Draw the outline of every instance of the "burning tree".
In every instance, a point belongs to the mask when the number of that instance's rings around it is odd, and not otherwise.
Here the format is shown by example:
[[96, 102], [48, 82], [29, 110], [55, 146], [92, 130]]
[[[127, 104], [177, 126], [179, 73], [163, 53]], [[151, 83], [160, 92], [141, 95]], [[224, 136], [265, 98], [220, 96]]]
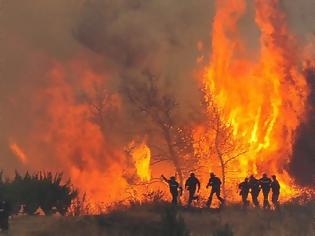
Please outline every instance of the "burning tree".
[[189, 171], [193, 165], [197, 160], [193, 153], [193, 141], [191, 129], [182, 127], [177, 120], [175, 111], [178, 105], [175, 98], [171, 95], [162, 92], [158, 85], [158, 78], [150, 74], [146, 74], [146, 80], [141, 82], [134, 81], [131, 83], [123, 87], [123, 91], [127, 98], [136, 109], [152, 121], [154, 127], [158, 129], [161, 136], [161, 139], [164, 145], [151, 145], [150, 147], [155, 150], [155, 155], [152, 156], [153, 161], [151, 163], [152, 165], [158, 163], [166, 161], [170, 161], [174, 166], [181, 185], [183, 185], [184, 172]]
[[113, 129], [114, 121], [117, 120], [119, 103], [118, 99], [116, 95], [108, 91], [104, 85], [100, 84], [94, 84], [91, 94], [86, 94], [85, 99], [90, 108], [91, 117], [93, 121], [99, 126], [101, 130], [104, 135], [108, 133], [108, 130]]
[[[134, 135], [131, 130], [128, 130], [128, 123], [123, 121], [120, 116], [123, 113], [120, 108], [120, 101], [117, 95], [111, 92], [100, 84], [95, 84], [92, 88], [92, 93], [85, 96], [85, 99], [89, 106], [91, 118], [94, 123], [97, 124], [105, 138], [109, 133], [116, 134], [122, 130], [126, 136], [126, 140], [114, 140], [114, 137], [107, 141], [111, 143], [111, 148], [116, 149], [124, 150], [123, 155], [124, 165], [122, 177], [129, 185], [124, 189], [127, 196], [126, 199], [133, 201], [137, 201], [142, 197], [141, 193], [146, 190], [145, 185], [156, 181], [151, 181], [151, 173], [150, 169], [151, 159], [151, 151], [146, 143], [147, 141], [145, 137], [139, 137], [142, 135]], [[127, 130], [128, 135], [124, 132]], [[117, 128], [114, 124], [118, 124]]]
[[231, 171], [229, 168], [229, 164], [233, 161], [240, 157], [247, 152], [248, 148], [242, 141], [241, 139], [236, 137], [234, 130], [232, 125], [224, 119], [224, 110], [218, 107], [213, 98], [208, 93], [205, 97], [205, 105], [206, 115], [207, 120], [203, 127], [201, 131], [196, 130], [195, 137], [195, 147], [196, 151], [200, 157], [202, 159], [207, 163], [215, 158], [219, 163], [221, 173], [222, 181], [222, 185], [223, 195], [225, 198], [226, 192], [226, 187], [227, 173]]

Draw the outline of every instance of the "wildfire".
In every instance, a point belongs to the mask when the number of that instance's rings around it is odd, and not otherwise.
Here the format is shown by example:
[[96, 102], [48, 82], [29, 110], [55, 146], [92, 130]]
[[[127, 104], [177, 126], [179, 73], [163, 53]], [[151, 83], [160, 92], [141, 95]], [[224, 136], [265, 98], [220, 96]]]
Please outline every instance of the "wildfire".
[[[150, 148], [144, 143], [146, 142], [142, 142], [141, 144], [136, 146], [132, 149], [131, 153], [137, 172], [137, 174], [142, 181], [149, 181], [151, 178], [150, 163], [151, 157], [151, 153]], [[134, 146], [133, 143], [132, 146]]]
[[[281, 200], [289, 199], [302, 191], [294, 185], [294, 181], [285, 170], [290, 161], [296, 129], [305, 117], [306, 105], [309, 89], [302, 72], [303, 50], [297, 50], [295, 37], [289, 32], [285, 15], [281, 10], [279, 0], [216, 0], [216, 13], [213, 20], [210, 61], [203, 69], [200, 78], [203, 88], [207, 119], [197, 124], [198, 118], [189, 123], [188, 117], [176, 117], [187, 112], [173, 112], [173, 102], [161, 96], [165, 104], [166, 112], [156, 111], [159, 128], [152, 121], [137, 130], [141, 125], [138, 119], [132, 120], [129, 111], [131, 105], [116, 87], [118, 82], [109, 81], [122, 73], [118, 71], [121, 65], [111, 67], [103, 57], [98, 58], [93, 54], [81, 52], [61, 61], [34, 55], [34, 67], [38, 68], [38, 62], [45, 64], [37, 82], [30, 83], [28, 90], [20, 89], [21, 98], [12, 99], [12, 105], [19, 106], [19, 99], [27, 98], [30, 112], [25, 130], [12, 131], [13, 140], [23, 139], [23, 148], [14, 142], [10, 143], [10, 149], [23, 164], [27, 164], [34, 170], [49, 169], [53, 171], [62, 171], [82, 193], [86, 192], [93, 202], [101, 202], [105, 204], [126, 200], [137, 190], [140, 196], [143, 192], [135, 180], [144, 182], [143, 186], [147, 187], [154, 182], [158, 187], [160, 174], [171, 176], [181, 168], [183, 181], [191, 171], [195, 171], [202, 184], [201, 194], [205, 196], [210, 192], [203, 187], [209, 176], [209, 171], [214, 172], [223, 180], [223, 184], [229, 192], [225, 195], [232, 200], [240, 201], [234, 190], [238, 183], [251, 174], [258, 177], [264, 173], [270, 175], [275, 174], [281, 184]], [[256, 25], [260, 32], [258, 53], [246, 46], [246, 37], [240, 33], [241, 18], [247, 15], [247, 2], [254, 4]], [[190, 132], [180, 135], [172, 135], [178, 123], [186, 125]], [[192, 168], [183, 168], [183, 163], [193, 156]], [[201, 40], [197, 45], [198, 51], [203, 51], [207, 48]], [[130, 142], [138, 131], [144, 139]], [[196, 60], [198, 64], [204, 63], [207, 58], [203, 55]], [[159, 116], [167, 120], [172, 116], [171, 122], [165, 124]], [[181, 154], [181, 147], [187, 148], [187, 153]], [[147, 113], [144, 108], [139, 117]], [[149, 143], [156, 143], [150, 149]], [[37, 72], [28, 74], [36, 76]], [[128, 147], [127, 156], [124, 151]], [[193, 140], [189, 139], [192, 132]], [[131, 84], [133, 79], [126, 82]], [[158, 160], [152, 159], [161, 156]]]
[[25, 153], [22, 148], [15, 143], [11, 143], [10, 146], [11, 151], [16, 155], [16, 158], [17, 156], [19, 160], [24, 164], [28, 162], [28, 159]]
[[[284, 167], [289, 163], [292, 152], [292, 142], [294, 138], [294, 133], [304, 115], [305, 109], [305, 102], [308, 92], [307, 84], [302, 75], [298, 53], [294, 44], [294, 37], [289, 33], [284, 14], [280, 9], [279, 0], [255, 0], [256, 15], [255, 20], [260, 32], [260, 52], [257, 60], [248, 59], [249, 52], [239, 31], [238, 26], [239, 21], [246, 11], [246, 0], [216, 0], [216, 13], [213, 25], [211, 62], [206, 71], [203, 81], [205, 88], [205, 97], [207, 101], [212, 99], [219, 108], [223, 120], [233, 128], [233, 138], [247, 146], [246, 152], [230, 163], [230, 168], [235, 172], [231, 178], [240, 180], [250, 174], [260, 174], [264, 172], [277, 175], [282, 183], [282, 192], [285, 197], [290, 197], [296, 193], [290, 176], [286, 172]], [[203, 150], [208, 150], [208, 144], [204, 143]]]

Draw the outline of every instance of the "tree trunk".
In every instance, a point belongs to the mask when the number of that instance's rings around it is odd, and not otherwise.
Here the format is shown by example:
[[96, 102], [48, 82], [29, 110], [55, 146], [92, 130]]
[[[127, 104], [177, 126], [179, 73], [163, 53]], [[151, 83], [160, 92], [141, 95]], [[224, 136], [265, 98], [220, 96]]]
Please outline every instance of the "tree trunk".
[[225, 166], [223, 158], [221, 154], [218, 154], [219, 156], [221, 168], [222, 184], [222, 193], [224, 200], [226, 196], [226, 191], [225, 184], [226, 180], [225, 173]]
[[222, 193], [224, 200], [226, 196], [225, 181], [226, 183], [225, 170], [225, 165], [223, 156], [220, 150], [218, 138], [218, 132], [217, 130], [215, 141], [215, 145], [216, 153], [220, 162], [221, 171], [222, 183]]
[[180, 186], [183, 187], [183, 181], [184, 183], [183, 176], [183, 175], [181, 167], [179, 160], [179, 159], [175, 150], [174, 149], [172, 142], [172, 140], [170, 132], [168, 128], [163, 126], [163, 132], [165, 140], [167, 144], [171, 159], [175, 167], [176, 171], [177, 175], [178, 174]]

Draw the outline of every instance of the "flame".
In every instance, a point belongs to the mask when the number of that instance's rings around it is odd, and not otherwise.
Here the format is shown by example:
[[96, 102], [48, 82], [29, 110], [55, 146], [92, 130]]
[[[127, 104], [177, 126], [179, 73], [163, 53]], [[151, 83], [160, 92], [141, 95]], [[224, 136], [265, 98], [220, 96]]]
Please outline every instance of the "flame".
[[[95, 87], [101, 88], [106, 81], [107, 77], [104, 73], [94, 71], [84, 58], [78, 57], [62, 64], [56, 61], [49, 60], [50, 69], [43, 75], [46, 85], [36, 88], [36, 92], [31, 93], [30, 97], [32, 104], [29, 108], [33, 114], [38, 114], [30, 132], [24, 136], [24, 144], [25, 150], [28, 155], [28, 159], [20, 147], [16, 145], [11, 145], [11, 148], [24, 163], [27, 159], [30, 167], [29, 171], [47, 170], [59, 172], [64, 172], [66, 178], [70, 178], [75, 187], [80, 189], [80, 193], [86, 193], [93, 203], [101, 202], [108, 203], [128, 197], [125, 191], [127, 183], [123, 176], [123, 171], [126, 166], [124, 162], [125, 156], [123, 148], [115, 147], [108, 135], [96, 121], [97, 117], [93, 115], [93, 108], [86, 97], [91, 98], [95, 96]], [[119, 99], [114, 98], [108, 100], [103, 108], [105, 115], [107, 110], [106, 106], [110, 104], [113, 109], [119, 110]]]
[[[281, 194], [282, 200], [290, 198], [302, 190], [294, 185], [294, 181], [286, 171], [286, 166], [290, 161], [295, 132], [305, 114], [305, 104], [308, 93], [307, 84], [302, 74], [303, 57], [297, 49], [294, 36], [289, 32], [285, 15], [280, 8], [279, 0], [254, 0], [256, 13], [255, 22], [260, 31], [260, 50], [257, 56], [247, 46], [239, 28], [239, 22], [247, 10], [246, 0], [216, 0], [216, 14], [213, 21], [210, 62], [204, 69], [200, 77], [205, 93], [204, 100], [216, 105], [225, 129], [232, 131], [231, 135], [240, 147], [245, 147], [246, 151], [232, 154], [239, 155], [228, 163], [226, 179], [227, 189], [233, 190], [228, 195], [238, 201], [240, 196], [235, 195], [234, 186], [245, 177], [251, 174], [260, 175], [265, 172], [277, 175], [282, 187]], [[71, 178], [73, 184], [88, 195], [94, 203], [101, 202], [108, 204], [129, 198], [128, 188], [137, 189], [141, 194], [141, 189], [134, 186], [126, 174], [131, 169], [132, 175], [136, 172], [140, 180], [147, 182], [166, 171], [173, 176], [174, 166], [167, 162], [162, 162], [157, 166], [151, 166], [151, 151], [145, 139], [140, 142], [133, 141], [129, 144], [130, 152], [128, 158], [122, 150], [126, 147], [132, 138], [113, 141], [120, 134], [107, 133], [107, 129], [103, 127], [106, 116], [111, 115], [110, 106], [120, 112], [122, 99], [117, 95], [104, 102], [100, 100], [101, 107], [94, 108], [86, 102], [86, 98], [98, 97], [94, 88], [102, 88], [110, 76], [102, 71], [103, 59], [98, 60], [85, 55], [76, 57], [59, 63], [46, 58], [40, 61], [48, 60], [47, 64], [51, 67], [41, 78], [39, 85], [27, 95], [33, 105], [29, 108], [36, 117], [34, 124], [30, 125], [31, 131], [23, 137], [23, 149], [13, 141], [9, 147], [22, 163], [28, 163], [33, 170], [48, 169], [55, 171], [64, 171], [66, 176]], [[193, 135], [195, 152], [200, 159], [200, 169], [196, 173], [203, 183], [207, 182], [209, 171], [215, 171], [219, 176], [221, 172], [220, 164], [214, 152], [213, 144], [216, 137], [216, 131], [207, 129], [207, 124], [200, 123], [194, 128]], [[201, 41], [196, 44], [198, 51], [207, 49]], [[211, 106], [208, 102], [207, 113], [209, 119], [213, 115]], [[205, 56], [203, 55], [196, 59], [199, 65], [205, 62]], [[116, 125], [113, 119], [109, 126]], [[132, 162], [132, 169], [129, 164], [130, 158]], [[95, 109], [99, 112], [95, 118]], [[201, 172], [203, 165], [206, 170]], [[124, 116], [124, 111], [118, 114]], [[38, 63], [34, 60], [36, 67]]]
[[27, 156], [23, 150], [18, 144], [13, 142], [13, 143], [10, 144], [10, 148], [12, 151], [20, 161], [24, 164], [28, 162], [28, 160]]
[[[74, 186], [79, 189], [80, 193], [86, 193], [89, 203], [94, 208], [90, 211], [95, 213], [100, 211], [99, 204], [103, 204], [105, 207], [117, 201], [122, 201], [130, 198], [129, 188], [135, 189], [132, 177], [126, 176], [136, 168], [136, 172], [142, 181], [149, 181], [151, 177], [150, 167], [151, 151], [144, 141], [139, 143], [133, 142], [134, 146], [132, 152], [132, 165], [129, 165], [129, 158], [123, 150], [129, 144], [121, 140], [114, 142], [113, 133], [107, 134], [108, 129], [103, 128], [105, 118], [115, 111], [120, 114], [121, 104], [119, 96], [115, 93], [105, 101], [97, 100], [101, 94], [95, 94], [104, 91], [100, 88], [106, 87], [107, 75], [100, 72], [95, 72], [85, 58], [79, 57], [62, 64], [56, 61], [49, 61], [51, 67], [43, 77], [46, 83], [43, 87], [36, 88], [36, 92], [31, 94], [32, 105], [29, 109], [39, 114], [29, 133], [23, 139], [25, 151], [15, 143], [10, 144], [11, 149], [23, 163], [28, 162], [31, 171], [46, 170], [60, 172], [64, 172], [66, 178], [70, 178]], [[139, 196], [145, 191], [138, 187], [137, 191]], [[97, 103], [91, 105], [90, 100], [95, 98]], [[116, 123], [111, 120], [112, 128]], [[101, 109], [102, 114], [98, 113], [97, 109]], [[103, 107], [94, 107], [100, 105]], [[29, 154], [28, 158], [25, 153]]]
[[[135, 164], [136, 170], [137, 170], [137, 174], [142, 181], [149, 181], [151, 178], [150, 162], [151, 160], [151, 151], [149, 147], [144, 143], [146, 142], [142, 142], [141, 144], [134, 147], [131, 152], [132, 157]], [[132, 144], [133, 146], [134, 142], [132, 142]]]
[[[289, 33], [284, 13], [280, 9], [279, 0], [255, 0], [256, 13], [255, 22], [260, 31], [260, 52], [258, 58], [254, 60], [248, 56], [251, 52], [247, 48], [238, 28], [239, 21], [246, 11], [246, 0], [216, 0], [216, 13], [213, 24], [211, 62], [206, 68], [202, 79], [205, 89], [205, 97], [206, 101], [213, 99], [215, 103], [221, 110], [221, 114], [223, 121], [232, 126], [234, 139], [239, 140], [248, 147], [247, 152], [231, 163], [229, 168], [234, 171], [232, 178], [239, 180], [250, 174], [261, 174], [265, 172], [277, 175], [282, 185], [282, 196], [289, 197], [298, 192], [293, 185], [293, 181], [285, 169], [290, 160], [292, 153], [292, 142], [294, 138], [294, 133], [305, 113], [305, 103], [308, 93], [308, 88], [299, 63], [299, 54], [295, 46], [294, 36]], [[205, 142], [202, 149], [207, 153], [209, 143]], [[200, 126], [194, 134], [200, 137]], [[212, 134], [202, 133], [203, 137]]]

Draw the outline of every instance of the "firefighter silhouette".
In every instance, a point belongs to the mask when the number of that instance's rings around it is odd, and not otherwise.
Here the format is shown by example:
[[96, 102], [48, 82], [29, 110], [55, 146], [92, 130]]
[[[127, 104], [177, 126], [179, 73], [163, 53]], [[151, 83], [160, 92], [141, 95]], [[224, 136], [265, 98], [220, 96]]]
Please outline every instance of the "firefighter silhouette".
[[257, 207], [259, 207], [259, 203], [258, 198], [260, 190], [260, 186], [258, 178], [257, 180], [252, 174], [249, 179], [249, 183], [250, 191], [252, 199], [253, 204]]
[[166, 182], [168, 183], [171, 195], [172, 195], [172, 203], [173, 205], [177, 205], [178, 203], [178, 199], [179, 191], [181, 195], [182, 189], [179, 184], [176, 180], [175, 176], [170, 177], [170, 179], [168, 179], [163, 175], [161, 175], [162, 179]]
[[196, 189], [198, 193], [200, 189], [200, 181], [196, 178], [194, 173], [191, 173], [189, 178], [187, 179], [185, 184], [185, 188], [189, 193], [188, 206], [190, 206], [192, 202], [192, 201], [198, 199], [198, 198], [196, 195], [195, 197]]
[[272, 178], [271, 186], [272, 194], [272, 202], [274, 206], [275, 209], [278, 210], [279, 210], [280, 206], [278, 199], [279, 199], [280, 191], [280, 185], [275, 175], [273, 175]]
[[263, 177], [259, 180], [261, 189], [262, 189], [264, 201], [263, 199], [263, 207], [264, 209], [269, 208], [270, 208], [269, 199], [268, 200], [270, 190], [271, 188], [271, 181], [272, 183], [271, 179], [267, 177], [267, 174], [263, 174]]
[[213, 196], [215, 193], [218, 199], [221, 203], [222, 206], [224, 204], [224, 200], [220, 195], [221, 180], [217, 176], [216, 177], [214, 173], [210, 173], [210, 178], [208, 183], [206, 187], [207, 188], [211, 186], [212, 188], [210, 194], [210, 195], [206, 204], [207, 207], [210, 207], [212, 202]]
[[245, 178], [244, 181], [239, 184], [240, 194], [242, 198], [243, 206], [245, 208], [247, 207], [249, 202], [247, 201], [249, 200], [247, 200], [250, 188], [249, 179], [247, 178]]

